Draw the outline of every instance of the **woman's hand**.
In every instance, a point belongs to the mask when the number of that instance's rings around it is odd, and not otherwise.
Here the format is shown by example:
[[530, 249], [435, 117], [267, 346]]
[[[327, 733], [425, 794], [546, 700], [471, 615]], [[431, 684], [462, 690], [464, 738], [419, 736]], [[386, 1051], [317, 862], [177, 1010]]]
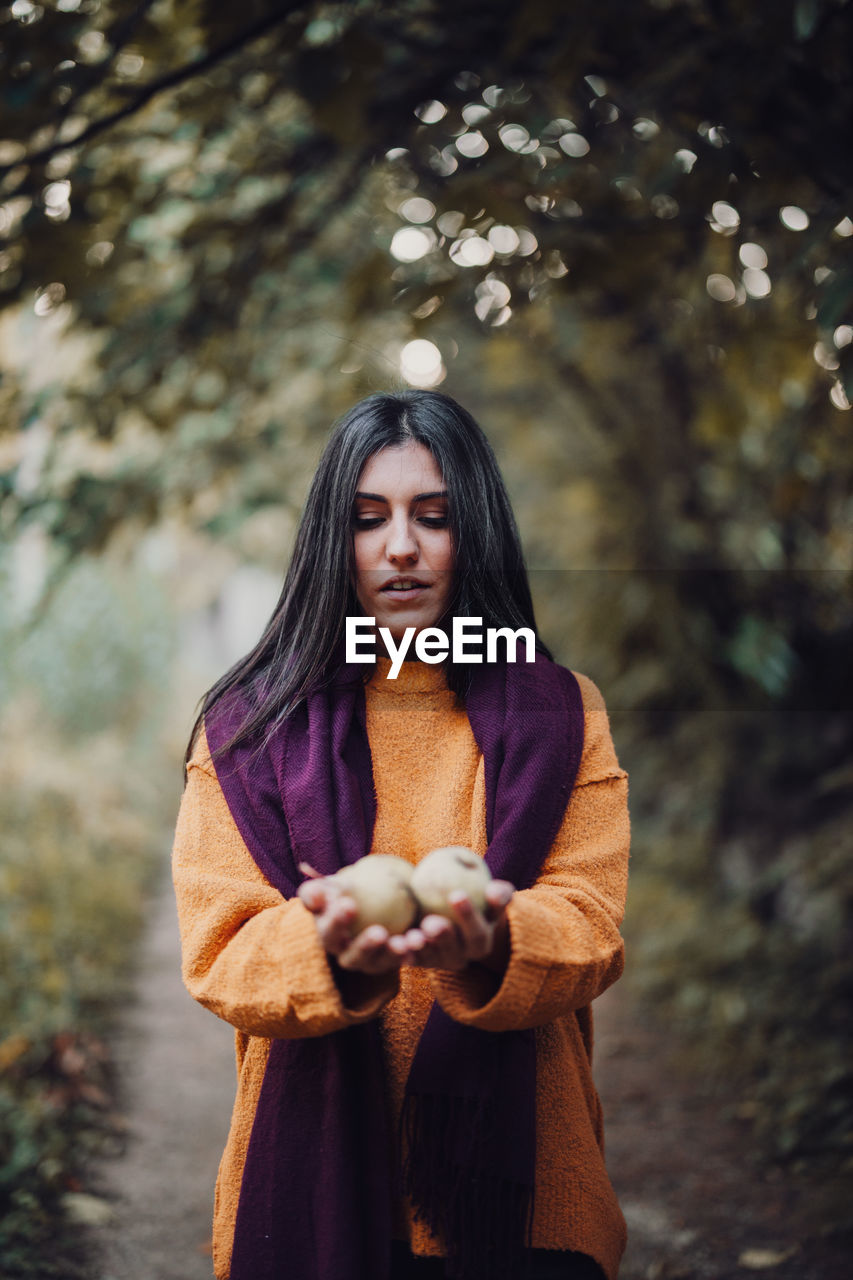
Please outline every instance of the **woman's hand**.
[[455, 915], [453, 922], [437, 915], [429, 915], [404, 934], [392, 935], [381, 925], [371, 925], [353, 938], [352, 924], [356, 916], [356, 904], [352, 898], [334, 885], [328, 877], [306, 879], [298, 888], [298, 897], [315, 918], [322, 945], [342, 968], [372, 974], [386, 973], [405, 964], [446, 969], [461, 969], [472, 961], [479, 961], [499, 971], [504, 970], [509, 954], [509, 933], [505, 910], [515, 890], [509, 881], [492, 880], [486, 888], [486, 912], [478, 911], [464, 892], [459, 891], [450, 896]]
[[328, 953], [334, 957], [342, 968], [372, 974], [382, 974], [400, 967], [403, 961], [399, 954], [389, 947], [390, 934], [382, 925], [370, 925], [354, 937], [352, 926], [357, 914], [355, 899], [341, 890], [330, 877], [309, 878], [299, 886], [297, 893], [303, 904], [314, 915], [321, 942]]
[[405, 947], [407, 955], [404, 962], [422, 967], [457, 970], [476, 960], [499, 972], [505, 970], [509, 957], [509, 927], [505, 912], [515, 888], [509, 881], [493, 880], [486, 887], [486, 910], [482, 912], [475, 908], [467, 894], [462, 891], [453, 891], [449, 900], [454, 912], [454, 920], [433, 914], [425, 916], [417, 927], [412, 928], [399, 938], [391, 938], [388, 945], [395, 949]]

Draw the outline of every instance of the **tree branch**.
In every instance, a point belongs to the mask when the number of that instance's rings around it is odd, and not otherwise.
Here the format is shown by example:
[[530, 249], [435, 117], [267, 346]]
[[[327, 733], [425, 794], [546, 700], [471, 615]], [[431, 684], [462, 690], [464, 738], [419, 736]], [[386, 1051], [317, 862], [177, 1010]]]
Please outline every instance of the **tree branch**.
[[202, 57], [184, 65], [139, 88], [130, 101], [120, 108], [92, 121], [71, 139], [55, 141], [13, 163], [0, 166], [0, 180], [13, 169], [45, 163], [58, 154], [79, 147], [134, 114], [162, 92], [174, 88], [219, 64], [278, 25], [295, 9], [299, 7], [299, 0], [292, 0], [289, 4], [279, 6], [274, 14], [269, 15], [241, 31], [226, 42]]
[[67, 102], [63, 105], [61, 114], [54, 131], [54, 137], [69, 116], [73, 114], [79, 102], [94, 88], [102, 84], [118, 54], [132, 38], [138, 26], [156, 0], [141, 0], [131, 13], [117, 20], [107, 37], [111, 48], [109, 56], [101, 61], [87, 67], [78, 65], [79, 77]]

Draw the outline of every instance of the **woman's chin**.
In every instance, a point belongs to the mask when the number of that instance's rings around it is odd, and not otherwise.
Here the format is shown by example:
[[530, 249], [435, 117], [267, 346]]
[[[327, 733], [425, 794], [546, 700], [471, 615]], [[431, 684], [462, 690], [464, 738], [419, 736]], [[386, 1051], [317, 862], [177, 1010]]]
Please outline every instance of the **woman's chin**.
[[376, 628], [386, 627], [395, 641], [399, 642], [403, 637], [407, 629], [414, 627], [416, 632], [438, 625], [437, 611], [431, 607], [428, 611], [421, 605], [414, 603], [407, 605], [403, 601], [394, 608], [377, 608], [374, 615]]
[[422, 617], [414, 616], [402, 618], [398, 616], [393, 619], [382, 619], [377, 617], [376, 627], [385, 627], [389, 632], [394, 643], [398, 645], [403, 640], [407, 630], [414, 628], [416, 633], [434, 624], [430, 621], [424, 621]]

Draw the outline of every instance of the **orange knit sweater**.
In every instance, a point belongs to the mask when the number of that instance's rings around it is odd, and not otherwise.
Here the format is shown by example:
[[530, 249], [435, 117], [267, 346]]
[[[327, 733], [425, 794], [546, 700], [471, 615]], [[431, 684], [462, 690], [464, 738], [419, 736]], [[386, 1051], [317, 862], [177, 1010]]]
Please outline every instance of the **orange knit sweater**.
[[[214, 1214], [214, 1267], [217, 1280], [227, 1280], [242, 1171], [271, 1038], [321, 1035], [374, 1017], [380, 1017], [393, 1115], [399, 1117], [407, 1075], [433, 998], [459, 1022], [494, 1031], [535, 1026], [537, 1061], [537, 1151], [533, 1246], [591, 1254], [614, 1280], [625, 1244], [625, 1224], [603, 1164], [602, 1113], [591, 1075], [592, 1025], [590, 1002], [621, 974], [624, 950], [619, 932], [626, 886], [629, 836], [626, 775], [616, 760], [603, 699], [590, 680], [578, 675], [585, 711], [585, 743], [577, 781], [562, 825], [534, 887], [516, 893], [508, 908], [512, 953], [503, 976], [474, 963], [460, 973], [404, 967], [397, 975], [347, 977], [346, 1004], [318, 937], [313, 917], [298, 899], [285, 900], [266, 880], [247, 851], [222, 794], [203, 733], [192, 755], [175, 838], [173, 868], [183, 946], [183, 977], [192, 996], [236, 1028], [237, 1092], [231, 1126], [217, 1181]], [[367, 724], [378, 804], [371, 853], [395, 853], [415, 862], [438, 845], [462, 844], [486, 853], [484, 768], [465, 711], [457, 706], [440, 667], [405, 662], [396, 681], [385, 679], [390, 663], [381, 658], [366, 692]], [[401, 1202], [394, 1233], [419, 1254], [441, 1254], [441, 1245]]]

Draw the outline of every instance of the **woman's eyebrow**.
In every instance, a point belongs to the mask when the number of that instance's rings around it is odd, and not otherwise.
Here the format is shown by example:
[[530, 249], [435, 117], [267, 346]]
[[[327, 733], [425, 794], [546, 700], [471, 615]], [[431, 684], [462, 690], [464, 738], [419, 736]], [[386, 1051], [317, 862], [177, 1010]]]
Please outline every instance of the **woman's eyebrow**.
[[[439, 498], [446, 498], [449, 496], [447, 491], [431, 491], [414, 495], [412, 501], [416, 502]], [[361, 491], [357, 491], [355, 495], [355, 499], [362, 499], [380, 502], [386, 502], [389, 500], [383, 495]]]

